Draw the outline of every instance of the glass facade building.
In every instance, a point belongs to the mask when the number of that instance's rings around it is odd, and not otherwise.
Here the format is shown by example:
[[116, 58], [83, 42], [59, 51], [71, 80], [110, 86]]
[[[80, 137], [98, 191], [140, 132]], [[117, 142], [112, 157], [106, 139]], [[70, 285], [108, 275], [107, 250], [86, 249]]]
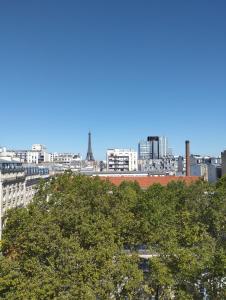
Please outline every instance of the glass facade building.
[[138, 145], [138, 156], [140, 160], [146, 160], [151, 159], [151, 143], [147, 141], [143, 140], [144, 141], [140, 141]]
[[168, 141], [166, 137], [162, 136], [163, 137], [155, 136], [149, 136], [148, 135], [147, 140], [143, 140], [139, 142], [138, 147], [138, 155], [140, 160], [159, 159], [168, 155]]

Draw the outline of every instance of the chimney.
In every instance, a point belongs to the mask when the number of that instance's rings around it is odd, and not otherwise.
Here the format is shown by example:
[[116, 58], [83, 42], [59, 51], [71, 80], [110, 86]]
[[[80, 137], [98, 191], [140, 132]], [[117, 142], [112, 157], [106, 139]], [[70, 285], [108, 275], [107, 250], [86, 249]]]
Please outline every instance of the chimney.
[[189, 140], [186, 140], [185, 143], [185, 148], [186, 164], [186, 176], [190, 176], [190, 144]]

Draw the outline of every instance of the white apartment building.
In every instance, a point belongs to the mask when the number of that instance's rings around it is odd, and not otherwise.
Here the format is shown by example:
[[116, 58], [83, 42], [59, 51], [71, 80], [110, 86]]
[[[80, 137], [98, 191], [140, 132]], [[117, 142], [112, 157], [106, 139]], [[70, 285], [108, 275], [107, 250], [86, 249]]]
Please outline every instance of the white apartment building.
[[0, 159], [11, 161], [12, 160], [18, 160], [16, 161], [20, 162], [20, 158], [17, 158], [14, 152], [6, 149], [6, 147], [0, 147]]
[[106, 156], [107, 164], [107, 170], [110, 171], [120, 172], [131, 171], [137, 171], [138, 169], [138, 157], [137, 152], [132, 149], [108, 149], [107, 152]]
[[13, 159], [13, 160], [17, 160], [23, 163], [33, 164], [37, 164], [45, 162], [51, 162], [51, 155], [47, 150], [45, 146], [40, 144], [33, 144], [31, 150], [8, 150], [7, 151], [5, 147], [0, 148], [0, 158], [4, 158], [8, 160]]
[[8, 209], [16, 207], [25, 206], [31, 201], [36, 192], [36, 187], [39, 182], [41, 178], [49, 178], [49, 174], [44, 172], [37, 167], [33, 168], [27, 169], [23, 167], [21, 162], [13, 160], [7, 161], [9, 160], [0, 159], [0, 238], [1, 240], [2, 223], [2, 219]]
[[53, 152], [55, 153], [51, 153], [51, 160], [52, 162], [61, 163], [68, 163], [68, 164], [72, 163], [81, 162], [81, 158], [80, 154], [70, 153], [61, 153]]
[[30, 150], [32, 151], [27, 151], [26, 154], [26, 163], [31, 164], [36, 164], [40, 163], [44, 161], [43, 159], [42, 152], [40, 151]]
[[32, 144], [32, 150], [35, 151], [43, 151], [43, 152], [47, 151], [47, 150], [46, 146], [45, 146], [41, 144]]

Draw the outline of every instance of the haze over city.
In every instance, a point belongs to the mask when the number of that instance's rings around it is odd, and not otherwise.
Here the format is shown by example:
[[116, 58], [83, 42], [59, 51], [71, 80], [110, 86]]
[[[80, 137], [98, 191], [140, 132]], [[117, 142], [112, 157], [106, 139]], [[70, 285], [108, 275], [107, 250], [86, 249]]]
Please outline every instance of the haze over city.
[[92, 130], [93, 150], [96, 159], [103, 159], [107, 148], [111, 147], [132, 148], [136, 149], [139, 140], [149, 135], [166, 135], [176, 154], [184, 154], [184, 139], [191, 140], [191, 152], [218, 156], [225, 147], [226, 112], [226, 1], [99, 1], [69, 1], [0, 1], [0, 34], [1, 38], [0, 59], [0, 83], [1, 123], [5, 129], [0, 132], [0, 144], [9, 148], [28, 148], [33, 143], [43, 143], [52, 151], [69, 151], [78, 152], [85, 156], [87, 149], [87, 131]]

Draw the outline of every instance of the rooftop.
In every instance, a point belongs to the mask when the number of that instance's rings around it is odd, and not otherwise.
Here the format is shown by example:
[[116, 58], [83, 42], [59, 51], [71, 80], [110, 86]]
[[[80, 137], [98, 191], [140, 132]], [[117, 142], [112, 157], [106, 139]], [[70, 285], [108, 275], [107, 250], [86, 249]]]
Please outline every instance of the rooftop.
[[155, 184], [160, 184], [165, 186], [169, 183], [173, 181], [182, 181], [186, 183], [186, 184], [190, 184], [200, 179], [200, 177], [196, 176], [146, 176], [140, 177], [142, 176], [137, 177], [127, 176], [113, 177], [108, 176], [108, 177], [101, 176], [100, 178], [103, 180], [107, 180], [117, 186], [121, 184], [123, 181], [136, 182], [140, 185], [141, 188], [147, 188], [152, 185]]

